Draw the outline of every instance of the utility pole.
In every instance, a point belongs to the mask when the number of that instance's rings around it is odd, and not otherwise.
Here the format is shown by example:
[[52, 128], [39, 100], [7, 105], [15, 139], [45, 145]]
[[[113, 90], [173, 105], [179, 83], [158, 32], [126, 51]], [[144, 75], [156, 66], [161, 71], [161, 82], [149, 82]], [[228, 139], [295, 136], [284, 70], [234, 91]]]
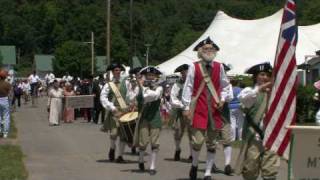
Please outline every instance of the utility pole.
[[94, 56], [94, 34], [95, 33], [91, 32], [91, 41], [87, 42], [85, 42], [83, 43], [91, 44], [91, 75], [94, 75], [94, 66], [95, 68], [94, 58], [95, 54]]
[[149, 51], [151, 44], [145, 44], [146, 48], [147, 46], [146, 55], [146, 66], [150, 65], [149, 64]]
[[111, 0], [107, 0], [107, 9], [106, 24], [106, 65], [108, 66], [110, 63], [110, 16], [111, 12], [110, 14], [111, 8]]
[[92, 75], [94, 75], [94, 69], [95, 65], [94, 60], [94, 34], [95, 33], [91, 32], [91, 67], [92, 65], [91, 70]]
[[130, 0], [130, 42], [129, 57], [129, 61], [131, 68], [133, 65], [133, 59], [132, 61], [133, 53], [133, 0]]

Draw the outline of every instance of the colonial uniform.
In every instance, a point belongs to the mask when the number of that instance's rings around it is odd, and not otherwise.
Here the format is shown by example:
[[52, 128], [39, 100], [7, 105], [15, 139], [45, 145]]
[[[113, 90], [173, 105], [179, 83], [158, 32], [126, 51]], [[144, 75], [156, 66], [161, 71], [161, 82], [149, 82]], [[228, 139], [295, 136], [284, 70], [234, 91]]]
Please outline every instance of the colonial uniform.
[[[115, 150], [116, 146], [115, 144], [118, 136], [120, 137], [119, 146], [119, 153], [118, 160], [119, 162], [123, 162], [122, 156], [124, 149], [125, 145], [125, 141], [124, 137], [121, 132], [120, 134], [119, 125], [119, 119], [113, 113], [115, 110], [122, 111], [118, 102], [115, 95], [110, 86], [110, 82], [104, 85], [101, 91], [100, 98], [101, 103], [104, 108], [108, 111], [109, 111], [105, 121], [103, 125], [104, 130], [106, 131], [110, 131], [110, 137], [111, 145], [109, 153], [109, 157], [110, 161], [113, 161], [115, 157]], [[123, 85], [122, 79], [116, 79], [115, 76], [112, 80], [112, 81], [116, 86], [120, 92], [123, 98], [124, 96], [125, 98], [125, 88]], [[120, 68], [124, 72], [124, 68], [121, 64], [115, 63], [109, 66], [107, 70], [113, 70], [116, 68]]]
[[[231, 102], [225, 102], [223, 109], [223, 112], [224, 122], [223, 126], [220, 131], [219, 129], [217, 132], [219, 134], [220, 138], [219, 140], [223, 147], [225, 159], [225, 164], [224, 173], [227, 175], [231, 175], [231, 174], [233, 171], [231, 167], [231, 162], [232, 150], [231, 143], [233, 140], [232, 127], [231, 129], [232, 124], [231, 123], [229, 103]], [[229, 86], [230, 88], [228, 92], [228, 93], [232, 93], [232, 96], [231, 94], [227, 95], [227, 97], [232, 99], [234, 96], [233, 91], [231, 83]], [[223, 63], [224, 71], [227, 72], [232, 69], [230, 67]], [[218, 169], [214, 163], [213, 165], [212, 170], [214, 173], [218, 172]]]
[[[156, 168], [155, 164], [157, 153], [159, 150], [159, 141], [160, 131], [162, 124], [160, 114], [160, 106], [163, 90], [162, 86], [156, 85], [154, 81], [152, 84], [143, 86], [140, 89], [139, 94], [137, 98], [138, 102], [138, 107], [140, 115], [138, 126], [138, 132], [138, 141], [137, 139], [139, 150], [139, 168], [141, 171], [145, 171], [144, 164], [144, 156], [147, 146], [150, 141], [152, 151], [151, 153], [150, 174], [153, 175], [156, 173], [155, 167]], [[155, 68], [148, 66], [150, 67], [143, 68], [140, 72], [141, 75], [144, 75], [148, 73], [152, 73], [158, 75], [162, 73]]]
[[[188, 136], [190, 147], [190, 155], [191, 153], [191, 129], [190, 122], [187, 118], [182, 115], [182, 111], [184, 107], [183, 103], [181, 101], [182, 96], [182, 92], [185, 80], [181, 79], [179, 79], [172, 87], [170, 95], [170, 101], [172, 108], [172, 113], [175, 121], [174, 122], [174, 137], [176, 148], [174, 159], [175, 161], [179, 161], [180, 159], [181, 148], [180, 145], [185, 129], [187, 129]], [[184, 64], [180, 66], [173, 72], [178, 72], [187, 71], [189, 66], [190, 65]], [[189, 158], [190, 160], [191, 158], [191, 154]]]
[[[243, 129], [243, 136], [244, 144], [241, 149], [239, 159], [242, 163], [241, 162], [240, 170], [245, 180], [254, 180], [258, 178], [260, 171], [263, 179], [275, 180], [280, 164], [279, 157], [274, 153], [270, 151], [265, 149], [262, 142], [264, 131], [264, 127], [263, 122], [265, 111], [267, 107], [267, 92], [260, 92], [257, 84], [253, 87], [248, 87], [242, 90], [238, 97], [240, 101], [244, 107], [244, 111], [246, 115], [244, 124]], [[254, 66], [247, 70], [246, 73], [256, 75], [261, 72], [271, 72], [271, 65], [268, 63], [262, 63]]]
[[[206, 69], [207, 74], [212, 83], [213, 88], [216, 90], [216, 94], [220, 101], [227, 102], [232, 99], [232, 90], [230, 93], [230, 86], [229, 81], [225, 73], [223, 65], [215, 61], [207, 62], [203, 60], [190, 65], [183, 91], [182, 100], [185, 106], [185, 110], [190, 110], [191, 97], [197, 97], [195, 104], [192, 122], [192, 166], [190, 172], [190, 179], [196, 179], [197, 177], [198, 159], [202, 145], [206, 140], [207, 148], [207, 162], [206, 166], [205, 179], [211, 179], [211, 170], [216, 147], [217, 130], [221, 130], [223, 127], [229, 116], [228, 108], [225, 105], [222, 111], [216, 108], [217, 101], [212, 94], [208, 84], [203, 85], [204, 81], [203, 71]], [[210, 43], [216, 50], [219, 50], [218, 46], [208, 37], [208, 38], [200, 42], [194, 49], [196, 51], [203, 46]]]

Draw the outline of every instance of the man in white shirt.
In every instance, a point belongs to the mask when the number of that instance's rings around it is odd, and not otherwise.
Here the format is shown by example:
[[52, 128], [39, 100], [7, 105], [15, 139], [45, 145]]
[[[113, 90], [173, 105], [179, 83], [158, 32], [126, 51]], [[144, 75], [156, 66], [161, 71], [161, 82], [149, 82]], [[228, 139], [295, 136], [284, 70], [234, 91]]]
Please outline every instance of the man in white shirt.
[[[189, 66], [190, 65], [184, 64], [176, 68], [174, 72], [177, 73], [179, 72], [181, 75], [181, 77], [172, 87], [170, 95], [170, 103], [172, 107], [172, 111], [171, 111], [174, 116], [174, 138], [176, 149], [174, 157], [175, 162], [176, 161], [180, 161], [181, 146], [180, 148], [180, 146], [182, 138], [184, 134], [185, 129], [187, 129], [188, 136], [189, 140], [190, 150], [190, 155], [191, 153], [191, 130], [190, 121], [182, 115], [182, 111], [184, 107], [183, 103], [181, 101], [182, 96], [182, 92]], [[189, 160], [191, 160], [193, 156], [189, 155]]]
[[159, 77], [162, 73], [154, 67], [150, 66], [143, 68], [139, 73], [145, 77], [141, 78], [139, 82], [140, 88], [140, 92], [137, 98], [140, 116], [139, 123], [137, 124], [138, 128], [138, 132], [134, 132], [138, 134], [137, 144], [139, 145], [139, 168], [141, 171], [145, 171], [144, 162], [144, 158], [145, 152], [149, 143], [150, 143], [151, 147], [151, 154], [150, 170], [149, 172], [152, 176], [156, 174], [156, 159], [160, 144], [159, 145], [159, 141], [160, 131], [162, 126], [162, 122], [160, 116], [160, 107], [161, 99], [163, 92], [163, 88], [158, 83]]
[[66, 75], [63, 76], [62, 79], [63, 80], [66, 82], [70, 82], [74, 79], [73, 78], [67, 71]]
[[122, 156], [124, 151], [125, 145], [126, 144], [124, 135], [121, 133], [120, 128], [119, 119], [122, 114], [122, 110], [119, 103], [114, 91], [111, 87], [110, 83], [113, 83], [121, 94], [124, 99], [125, 95], [121, 92], [125, 92], [120, 88], [124, 88], [121, 85], [122, 81], [121, 76], [121, 71], [123, 71], [126, 69], [119, 63], [112, 63], [107, 69], [107, 71], [111, 71], [113, 75], [113, 77], [112, 82], [109, 82], [104, 85], [101, 91], [100, 96], [100, 100], [102, 105], [106, 110], [110, 112], [106, 119], [104, 123], [103, 130], [106, 131], [110, 131], [110, 139], [111, 143], [109, 152], [108, 156], [110, 161], [114, 161], [115, 160], [115, 156], [116, 142], [118, 137], [120, 138], [119, 142], [118, 153], [118, 157], [116, 161], [120, 163], [123, 163], [124, 161]]
[[33, 71], [33, 75], [32, 73], [28, 78], [29, 82], [30, 82], [31, 90], [32, 101], [32, 105], [35, 105], [36, 103], [36, 98], [38, 94], [38, 86], [40, 82], [40, 78], [39, 77], [36, 73], [36, 71]]
[[261, 177], [265, 180], [275, 180], [280, 166], [280, 160], [279, 156], [275, 153], [265, 149], [263, 145], [263, 139], [265, 127], [263, 122], [267, 106], [267, 99], [272, 87], [271, 78], [272, 68], [269, 62], [258, 64], [253, 66], [246, 71], [247, 74], [252, 74], [254, 86], [243, 89], [238, 96], [239, 100], [244, 107], [244, 111], [246, 115], [243, 130], [243, 136], [244, 144], [242, 147], [239, 157], [238, 163], [241, 163], [238, 168], [242, 175], [245, 180], [253, 180], [257, 179], [261, 171]]
[[[189, 175], [191, 180], [196, 180], [197, 178], [198, 160], [201, 148], [204, 142], [206, 141], [207, 147], [207, 160], [204, 180], [211, 180], [211, 169], [214, 162], [214, 155], [215, 155], [217, 132], [224, 128], [225, 122], [229, 115], [228, 107], [225, 106], [225, 102], [229, 102], [233, 98], [233, 94], [231, 90], [229, 81], [225, 73], [223, 65], [215, 61], [214, 60], [219, 49], [219, 48], [209, 37], [201, 42], [193, 49], [198, 52], [199, 61], [189, 65], [188, 72], [182, 95], [182, 101], [185, 107], [183, 113], [192, 123], [192, 164]], [[231, 154], [231, 149], [226, 149], [227, 153]]]

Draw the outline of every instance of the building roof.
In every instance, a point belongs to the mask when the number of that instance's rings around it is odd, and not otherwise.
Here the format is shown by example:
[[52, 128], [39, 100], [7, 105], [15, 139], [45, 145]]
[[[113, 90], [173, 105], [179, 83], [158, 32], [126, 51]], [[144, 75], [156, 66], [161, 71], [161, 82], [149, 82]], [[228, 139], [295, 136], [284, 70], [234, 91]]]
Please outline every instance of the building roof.
[[53, 67], [52, 63], [54, 56], [52, 55], [35, 55], [35, 59], [36, 69], [38, 71], [53, 71]]
[[2, 57], [2, 64], [7, 65], [15, 65], [16, 63], [16, 51], [15, 46], [0, 46], [0, 53]]

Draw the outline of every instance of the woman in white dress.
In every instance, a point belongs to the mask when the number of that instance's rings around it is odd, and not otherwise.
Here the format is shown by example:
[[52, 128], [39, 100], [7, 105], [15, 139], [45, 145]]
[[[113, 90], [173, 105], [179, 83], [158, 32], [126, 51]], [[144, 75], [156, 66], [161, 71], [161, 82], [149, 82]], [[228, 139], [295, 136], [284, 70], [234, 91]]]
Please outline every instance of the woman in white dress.
[[59, 125], [59, 121], [62, 116], [62, 98], [64, 97], [63, 92], [63, 88], [62, 90], [59, 86], [59, 82], [56, 80], [54, 80], [53, 84], [53, 88], [50, 89], [49, 93], [48, 104], [47, 106], [49, 114], [49, 125], [51, 126], [55, 126]]

